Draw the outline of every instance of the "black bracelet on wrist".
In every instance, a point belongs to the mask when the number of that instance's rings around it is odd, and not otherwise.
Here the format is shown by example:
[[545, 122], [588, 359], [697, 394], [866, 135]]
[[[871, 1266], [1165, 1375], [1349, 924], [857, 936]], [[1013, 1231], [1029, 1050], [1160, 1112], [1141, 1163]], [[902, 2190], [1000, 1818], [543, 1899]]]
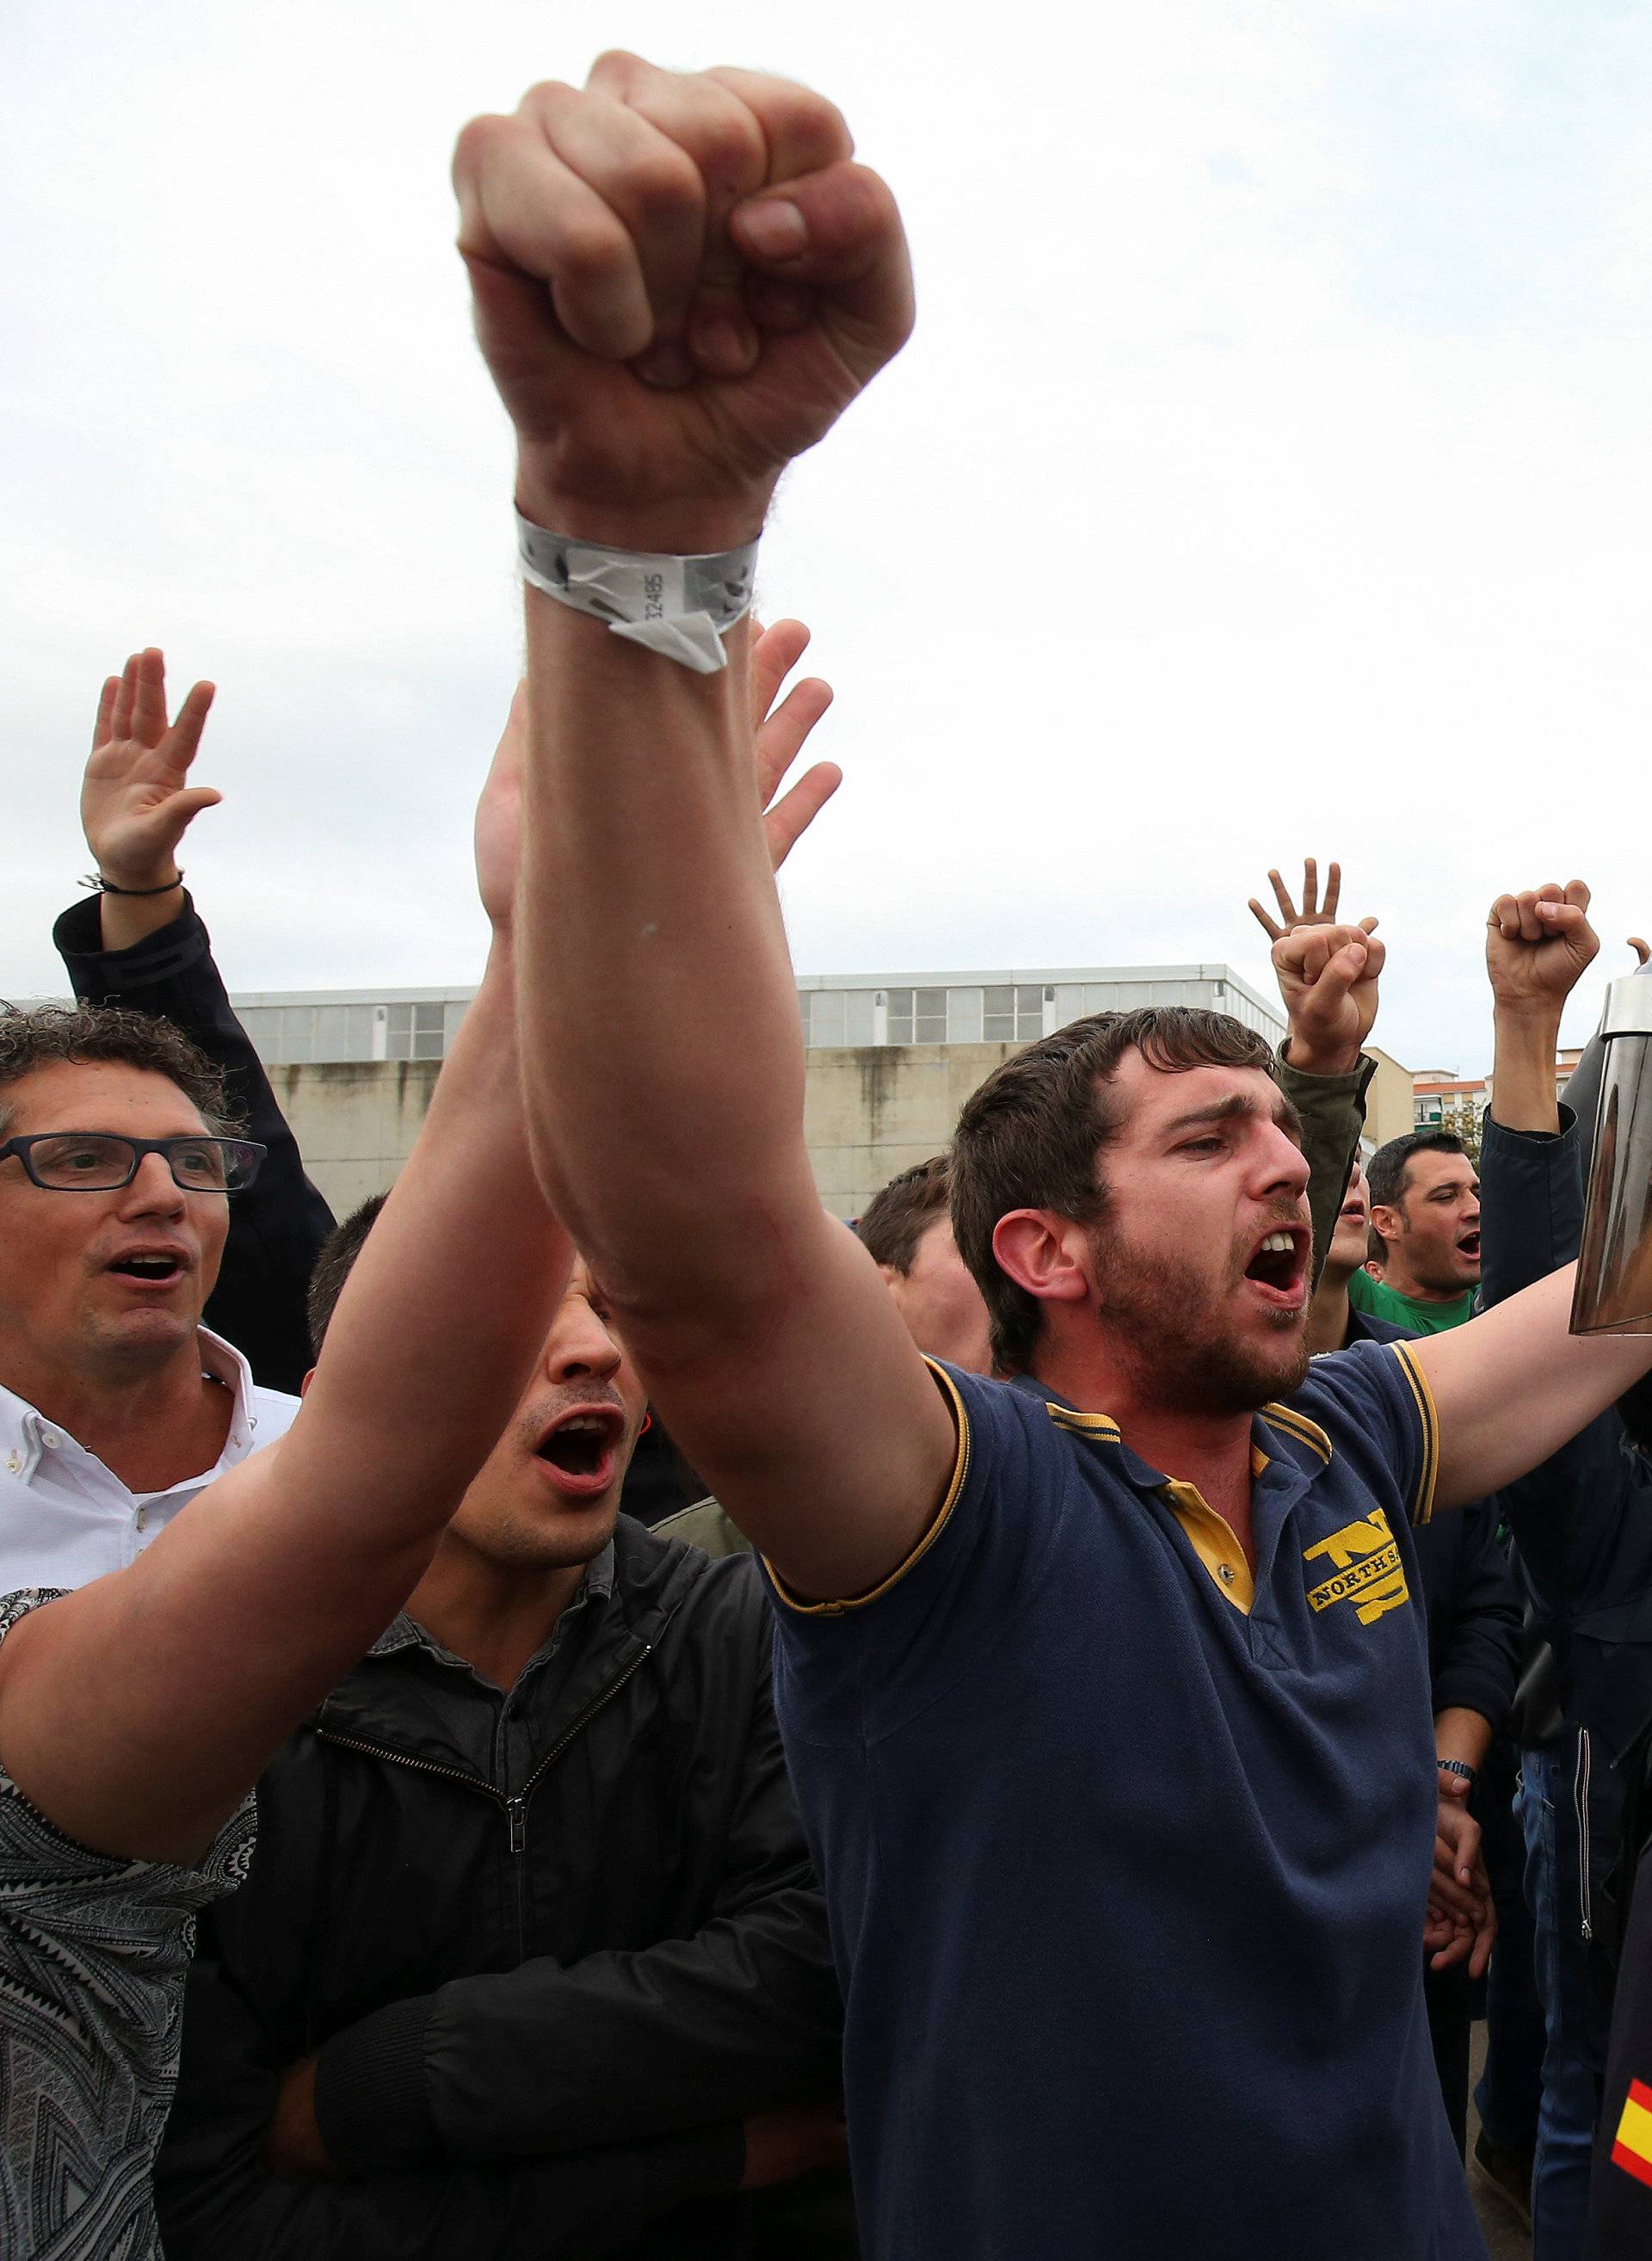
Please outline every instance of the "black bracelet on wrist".
[[1437, 1770], [1453, 1775], [1472, 1785], [1476, 1779], [1476, 1769], [1463, 1762], [1454, 1759], [1437, 1759]]
[[179, 870], [173, 880], [158, 886], [139, 889], [119, 886], [99, 873], [88, 873], [82, 881], [82, 885], [96, 892], [107, 893], [116, 896], [137, 898], [150, 897], [174, 891], [182, 886], [184, 874]]

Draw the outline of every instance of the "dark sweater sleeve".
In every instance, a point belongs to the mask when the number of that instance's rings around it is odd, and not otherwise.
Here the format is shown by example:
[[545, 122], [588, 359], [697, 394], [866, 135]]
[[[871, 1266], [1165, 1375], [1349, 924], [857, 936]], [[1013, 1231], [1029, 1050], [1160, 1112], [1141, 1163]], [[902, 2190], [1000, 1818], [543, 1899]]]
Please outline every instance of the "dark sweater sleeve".
[[1290, 1066], [1282, 1047], [1276, 1066], [1280, 1084], [1302, 1116], [1304, 1149], [1310, 1168], [1309, 1196], [1314, 1243], [1311, 1285], [1317, 1287], [1350, 1176], [1365, 1118], [1365, 1094], [1377, 1063], [1364, 1054], [1355, 1070], [1332, 1076], [1308, 1074]]
[[841, 2007], [823, 1912], [784, 1762], [765, 1669], [761, 1674], [729, 1834], [725, 1872], [712, 1918], [700, 1932], [631, 1952], [596, 1952], [568, 1966], [535, 1957], [510, 1972], [451, 1981], [433, 1993], [391, 2005], [333, 2038], [320, 2052], [316, 2089], [317, 2118], [331, 2156], [354, 2171], [438, 2156], [469, 2161], [580, 2150], [618, 2133], [634, 2141], [836, 2093], [840, 2081]]
[[296, 1394], [311, 1361], [305, 1298], [317, 1254], [334, 1220], [326, 1202], [305, 1174], [299, 1151], [251, 1042], [237, 1019], [211, 952], [210, 938], [187, 894], [180, 916], [129, 950], [108, 952], [101, 947], [100, 902], [96, 895], [73, 906], [58, 919], [53, 935], [78, 1000], [143, 1010], [174, 1023], [224, 1070], [230, 1097], [248, 1123], [248, 1135], [269, 1149], [255, 1185], [231, 1200], [229, 1231], [217, 1284], [204, 1312], [206, 1324], [242, 1351], [260, 1386]]
[[[1550, 1616], [1585, 1604], [1612, 1557], [1612, 1540], [1626, 1501], [1621, 1417], [1609, 1407], [1545, 1461], [1505, 1489], [1505, 1511], [1527, 1576], [1545, 1612]], [[1564, 1106], [1558, 1136], [1507, 1130], [1489, 1115], [1483, 1125], [1481, 1160], [1483, 1300], [1488, 1309], [1575, 1260], [1582, 1235], [1583, 1196], [1577, 1118]]]
[[1568, 1109], [1577, 1122], [1582, 1180], [1586, 1183], [1592, 1156], [1593, 1139], [1605, 1064], [1605, 1041], [1597, 1034], [1584, 1048], [1561, 1095], [1563, 1108]]
[[279, 2083], [258, 2018], [209, 1957], [190, 1974], [181, 2080], [154, 2176], [157, 2207], [167, 2261], [578, 2261], [625, 2250], [653, 2222], [694, 2200], [732, 2198], [744, 2169], [744, 2138], [739, 2124], [710, 2127], [657, 2141], [484, 2167], [448, 2164], [391, 2171], [346, 2183], [284, 2179], [269, 2171], [262, 2149]]
[[1582, 1234], [1583, 1193], [1578, 1122], [1569, 1107], [1562, 1107], [1559, 1135], [1508, 1130], [1488, 1113], [1483, 1124], [1480, 1172], [1483, 1251], [1482, 1308], [1489, 1309], [1577, 1259]]
[[[1430, 1619], [1433, 1709], [1437, 1712], [1454, 1706], [1470, 1709], [1486, 1719], [1495, 1731], [1501, 1726], [1512, 1703], [1519, 1676], [1523, 1611], [1505, 1552], [1498, 1537], [1500, 1503], [1496, 1496], [1465, 1507], [1458, 1516], [1440, 1518], [1441, 1536], [1450, 1545], [1449, 1590], [1436, 1597], [1425, 1561], [1423, 1567]], [[1433, 1530], [1417, 1533], [1420, 1557]], [[1435, 1610], [1441, 1613], [1436, 1638]]]

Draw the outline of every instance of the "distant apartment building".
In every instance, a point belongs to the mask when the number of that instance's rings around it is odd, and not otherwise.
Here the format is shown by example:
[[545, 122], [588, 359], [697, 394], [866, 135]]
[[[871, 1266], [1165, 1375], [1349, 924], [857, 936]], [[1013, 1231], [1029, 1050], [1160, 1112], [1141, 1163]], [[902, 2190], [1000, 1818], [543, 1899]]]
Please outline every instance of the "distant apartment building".
[[1481, 1123], [1490, 1102], [1490, 1078], [1458, 1078], [1443, 1069], [1419, 1071], [1413, 1078], [1414, 1127], [1442, 1128], [1477, 1140]]
[[[1436, 1126], [1454, 1132], [1469, 1143], [1477, 1145], [1483, 1119], [1492, 1104], [1492, 1078], [1489, 1073], [1476, 1078], [1462, 1078], [1443, 1069], [1418, 1070], [1413, 1076], [1414, 1127]], [[1572, 1046], [1557, 1051], [1555, 1070], [1557, 1097], [1579, 1062], [1583, 1047]]]

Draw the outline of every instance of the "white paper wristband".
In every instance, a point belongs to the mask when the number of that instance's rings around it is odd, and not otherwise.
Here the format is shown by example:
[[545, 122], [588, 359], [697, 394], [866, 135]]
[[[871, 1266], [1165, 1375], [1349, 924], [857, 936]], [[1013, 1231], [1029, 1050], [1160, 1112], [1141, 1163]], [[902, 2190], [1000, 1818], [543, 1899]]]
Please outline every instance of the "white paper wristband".
[[722, 635], [751, 608], [758, 542], [726, 552], [685, 556], [639, 552], [580, 542], [538, 526], [516, 513], [520, 560], [524, 578], [548, 596], [606, 622], [612, 632], [702, 674], [719, 671], [728, 664]]

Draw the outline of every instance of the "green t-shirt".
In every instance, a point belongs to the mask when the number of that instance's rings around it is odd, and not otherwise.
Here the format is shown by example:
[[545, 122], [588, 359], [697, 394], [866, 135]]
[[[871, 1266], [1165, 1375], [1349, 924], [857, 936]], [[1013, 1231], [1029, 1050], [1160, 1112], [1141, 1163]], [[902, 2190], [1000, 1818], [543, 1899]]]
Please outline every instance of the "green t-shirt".
[[1353, 1273], [1348, 1281], [1349, 1302], [1359, 1310], [1426, 1335], [1447, 1331], [1467, 1322], [1473, 1315], [1475, 1289], [1466, 1289], [1462, 1296], [1446, 1302], [1416, 1300], [1375, 1279], [1362, 1267]]

